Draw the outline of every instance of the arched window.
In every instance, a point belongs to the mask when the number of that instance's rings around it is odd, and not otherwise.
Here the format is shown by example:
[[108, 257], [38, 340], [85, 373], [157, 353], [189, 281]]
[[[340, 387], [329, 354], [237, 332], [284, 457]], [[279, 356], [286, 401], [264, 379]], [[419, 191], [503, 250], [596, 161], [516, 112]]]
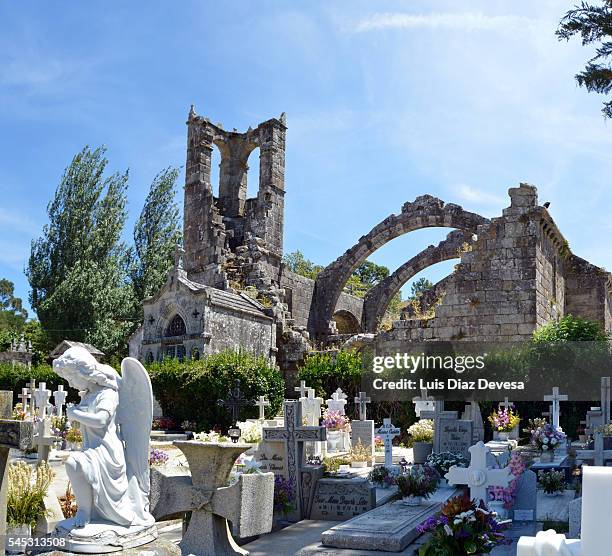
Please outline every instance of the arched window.
[[173, 337], [182, 336], [186, 335], [186, 328], [185, 323], [181, 316], [177, 314], [172, 319], [168, 327], [166, 336]]

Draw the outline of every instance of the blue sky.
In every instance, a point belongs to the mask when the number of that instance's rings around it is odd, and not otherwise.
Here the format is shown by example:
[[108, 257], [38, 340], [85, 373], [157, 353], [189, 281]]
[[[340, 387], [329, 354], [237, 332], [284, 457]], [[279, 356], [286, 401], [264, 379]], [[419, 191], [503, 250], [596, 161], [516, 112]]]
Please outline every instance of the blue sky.
[[[17, 294], [27, 300], [29, 288], [23, 272], [31, 239], [38, 236], [46, 219], [46, 208], [64, 168], [83, 145], [107, 145], [111, 170], [130, 169], [128, 240], [153, 176], [166, 165], [184, 165], [187, 114], [190, 104], [216, 122], [243, 130], [282, 112], [287, 112], [286, 206], [285, 251], [299, 249], [317, 263], [328, 264], [378, 222], [418, 195], [429, 193], [492, 217], [509, 204], [506, 190], [524, 180], [538, 186], [541, 201], [551, 201], [551, 213], [576, 254], [612, 270], [611, 218], [612, 124], [601, 117], [601, 98], [576, 87], [573, 77], [592, 51], [576, 42], [559, 43], [553, 34], [559, 19], [574, 2], [562, 0], [514, 1], [354, 2], [301, 1], [169, 2], [42, 3], [0, 3], [0, 275], [16, 282]], [[371, 258], [393, 269], [428, 245], [440, 240], [449, 230], [423, 230], [392, 241]], [[451, 262], [434, 267], [425, 275], [436, 281], [450, 269]]]

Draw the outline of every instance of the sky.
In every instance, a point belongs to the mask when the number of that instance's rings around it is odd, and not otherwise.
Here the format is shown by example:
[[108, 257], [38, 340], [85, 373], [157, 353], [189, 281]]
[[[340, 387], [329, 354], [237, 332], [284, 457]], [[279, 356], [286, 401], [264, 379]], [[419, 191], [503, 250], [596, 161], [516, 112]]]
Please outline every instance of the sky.
[[[492, 218], [509, 205], [507, 190], [523, 181], [535, 185], [574, 253], [612, 270], [612, 187], [612, 124], [601, 115], [602, 98], [577, 87], [574, 77], [593, 51], [576, 41], [559, 42], [554, 35], [559, 19], [576, 1], [554, 0], [473, 1], [261, 1], [103, 2], [4, 2], [0, 3], [0, 277], [14, 281], [17, 296], [28, 299], [29, 287], [24, 272], [32, 239], [38, 237], [47, 220], [46, 209], [66, 165], [84, 145], [107, 145], [110, 171], [129, 170], [129, 218], [124, 235], [127, 242], [153, 177], [167, 165], [184, 166], [187, 116], [191, 103], [199, 114], [242, 131], [283, 112], [287, 113], [285, 252], [300, 250], [317, 264], [329, 264], [384, 218], [421, 194], [431, 194]], [[397, 238], [373, 254], [370, 259], [393, 270], [433, 242], [441, 241], [449, 229], [428, 229]], [[420, 274], [436, 281], [452, 270], [453, 261], [434, 266]], [[257, 161], [250, 158], [249, 193], [255, 191]], [[181, 186], [176, 196], [182, 207]]]

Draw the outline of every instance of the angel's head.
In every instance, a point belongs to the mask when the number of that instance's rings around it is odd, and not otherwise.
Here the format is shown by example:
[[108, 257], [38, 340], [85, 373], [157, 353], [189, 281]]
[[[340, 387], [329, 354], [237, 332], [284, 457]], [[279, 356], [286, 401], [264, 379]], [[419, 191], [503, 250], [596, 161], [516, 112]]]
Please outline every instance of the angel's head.
[[118, 390], [119, 386], [119, 375], [112, 367], [99, 363], [84, 347], [76, 346], [68, 349], [58, 358], [53, 361], [53, 369], [55, 373], [61, 377], [66, 379], [71, 386], [79, 390], [90, 390], [93, 385]]

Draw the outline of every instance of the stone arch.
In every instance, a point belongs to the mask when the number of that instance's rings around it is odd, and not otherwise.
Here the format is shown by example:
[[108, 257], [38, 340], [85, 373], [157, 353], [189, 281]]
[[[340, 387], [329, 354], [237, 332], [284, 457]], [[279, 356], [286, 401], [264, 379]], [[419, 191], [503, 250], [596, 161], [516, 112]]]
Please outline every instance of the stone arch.
[[327, 267], [317, 276], [309, 320], [309, 328], [315, 337], [321, 337], [333, 331], [331, 322], [338, 299], [343, 289], [355, 268], [364, 261], [376, 250], [397, 237], [415, 230], [431, 227], [448, 227], [475, 233], [479, 225], [489, 223], [487, 219], [477, 214], [467, 211], [455, 204], [446, 204], [441, 200], [429, 195], [417, 197], [415, 201], [404, 204], [399, 215], [392, 214], [373, 228], [369, 233], [361, 237], [357, 243]]
[[347, 334], [357, 334], [361, 332], [360, 322], [354, 314], [346, 310], [339, 310], [334, 313], [331, 320], [334, 322], [338, 334], [346, 335]]
[[379, 325], [392, 299], [408, 281], [421, 271], [437, 263], [459, 257], [464, 244], [472, 242], [473, 233], [455, 230], [448, 234], [446, 238], [436, 246], [431, 245], [400, 266], [397, 270], [369, 290], [365, 296], [362, 317], [362, 329], [366, 332], [376, 332]]
[[176, 313], [169, 321], [165, 331], [165, 337], [181, 337], [187, 334], [186, 324], [184, 319], [180, 314]]

